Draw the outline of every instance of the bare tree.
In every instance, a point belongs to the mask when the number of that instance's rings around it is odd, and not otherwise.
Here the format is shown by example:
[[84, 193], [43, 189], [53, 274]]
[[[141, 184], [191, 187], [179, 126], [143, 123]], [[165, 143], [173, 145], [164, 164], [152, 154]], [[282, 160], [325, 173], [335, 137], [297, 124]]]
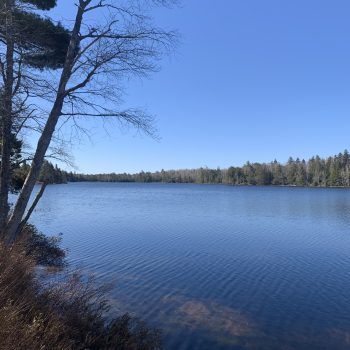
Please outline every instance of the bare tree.
[[[77, 11], [71, 34], [71, 38], [63, 67], [58, 77], [58, 84], [54, 83], [57, 74], [41, 72], [38, 76], [31, 72], [22, 75], [22, 82], [26, 81], [28, 94], [52, 102], [52, 107], [44, 124], [31, 164], [31, 168], [12, 212], [8, 219], [3, 232], [6, 242], [9, 244], [15, 241], [32, 192], [51, 141], [60, 119], [65, 118], [90, 117], [115, 118], [121, 122], [133, 126], [149, 135], [154, 136], [155, 132], [153, 118], [141, 110], [135, 109], [119, 110], [121, 93], [125, 79], [133, 75], [144, 76], [158, 68], [157, 61], [160, 55], [171, 48], [176, 36], [174, 32], [168, 32], [154, 26], [147, 12], [153, 4], [167, 5], [171, 1], [161, 0], [131, 0], [127, 1], [99, 0], [79, 0], [76, 5]], [[102, 17], [105, 23], [100, 23]], [[2, 197], [3, 203], [7, 201]], [[6, 157], [1, 159], [6, 162]]]

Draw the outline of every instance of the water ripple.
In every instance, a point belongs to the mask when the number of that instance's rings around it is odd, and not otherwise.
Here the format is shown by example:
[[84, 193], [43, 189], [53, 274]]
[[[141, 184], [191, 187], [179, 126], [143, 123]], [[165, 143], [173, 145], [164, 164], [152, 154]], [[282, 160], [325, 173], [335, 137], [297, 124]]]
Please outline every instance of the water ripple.
[[80, 266], [88, 273], [94, 273], [100, 282], [116, 281], [110, 297], [116, 310], [133, 312], [153, 324], [164, 328], [166, 349], [253, 349], [272, 350], [349, 349], [350, 343], [350, 190], [211, 186], [150, 184], [116, 184], [84, 183], [49, 187], [32, 219], [42, 231], [52, 234], [62, 232], [64, 236], [64, 245], [70, 249], [69, 261], [74, 266]]

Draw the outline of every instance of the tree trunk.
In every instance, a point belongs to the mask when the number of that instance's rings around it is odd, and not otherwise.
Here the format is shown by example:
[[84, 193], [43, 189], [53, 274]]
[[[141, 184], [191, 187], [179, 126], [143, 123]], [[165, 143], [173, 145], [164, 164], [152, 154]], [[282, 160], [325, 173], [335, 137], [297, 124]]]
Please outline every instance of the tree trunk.
[[13, 94], [14, 72], [14, 44], [12, 32], [12, 18], [13, 0], [7, 0], [3, 9], [5, 11], [6, 21], [6, 65], [3, 98], [1, 104], [1, 154], [0, 179], [0, 232], [3, 233], [6, 222], [9, 212], [8, 196], [10, 187], [11, 175], [11, 170], [12, 130], [12, 104]]
[[39, 176], [46, 152], [49, 146], [59, 118], [61, 114], [65, 96], [67, 84], [71, 75], [74, 60], [79, 44], [79, 34], [82, 22], [84, 11], [86, 7], [90, 2], [80, 0], [74, 27], [63, 70], [61, 76], [55, 102], [49, 116], [43, 131], [39, 139], [34, 157], [28, 174], [12, 214], [5, 228], [5, 241], [8, 245], [13, 243], [16, 239], [19, 233], [20, 225], [34, 187]]
[[44, 182], [41, 187], [35, 198], [35, 199], [32, 204], [23, 220], [21, 222], [19, 228], [19, 232], [21, 232], [24, 227], [27, 223], [31, 215], [35, 209], [43, 194], [46, 188], [47, 184], [48, 183]]

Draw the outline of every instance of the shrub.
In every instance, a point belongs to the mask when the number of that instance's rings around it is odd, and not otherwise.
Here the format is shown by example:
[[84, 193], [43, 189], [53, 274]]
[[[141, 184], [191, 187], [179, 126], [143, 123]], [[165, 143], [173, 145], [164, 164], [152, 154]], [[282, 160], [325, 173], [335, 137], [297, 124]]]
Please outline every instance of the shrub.
[[67, 252], [60, 247], [60, 245], [62, 238], [61, 236], [47, 236], [37, 230], [37, 229], [34, 225], [26, 224], [21, 233], [21, 238], [19, 244], [23, 247], [25, 255], [34, 259], [37, 264], [52, 267], [58, 267], [56, 268], [64, 267], [66, 264], [65, 260]]
[[9, 249], [0, 244], [0, 349], [17, 350], [45, 349], [60, 350], [86, 349], [95, 350], [99, 349], [106, 350], [118, 349], [125, 350], [149, 350], [161, 349], [159, 330], [149, 328], [142, 322], [126, 314], [109, 321], [105, 317], [108, 306], [104, 287], [97, 287], [92, 278], [85, 282], [80, 273], [70, 274], [56, 282], [44, 283], [35, 275], [36, 258], [29, 255], [19, 244]]

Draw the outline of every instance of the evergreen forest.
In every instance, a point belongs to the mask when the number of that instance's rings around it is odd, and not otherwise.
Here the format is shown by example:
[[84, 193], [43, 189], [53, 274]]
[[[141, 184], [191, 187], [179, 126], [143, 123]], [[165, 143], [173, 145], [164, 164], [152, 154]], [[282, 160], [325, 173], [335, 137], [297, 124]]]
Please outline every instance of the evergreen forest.
[[201, 167], [197, 169], [164, 170], [153, 172], [146, 172], [142, 171], [134, 174], [125, 173], [83, 174], [64, 171], [48, 162], [44, 163], [40, 177], [40, 182], [55, 183], [78, 182], [86, 181], [97, 182], [148, 182], [181, 183], [218, 184], [243, 185], [267, 185], [290, 186], [331, 187], [350, 187], [350, 153], [346, 150], [336, 155], [326, 158], [315, 156], [307, 160], [290, 157], [286, 163], [281, 163], [276, 160], [268, 163], [247, 162], [242, 167], [236, 167], [232, 166], [226, 169]]

